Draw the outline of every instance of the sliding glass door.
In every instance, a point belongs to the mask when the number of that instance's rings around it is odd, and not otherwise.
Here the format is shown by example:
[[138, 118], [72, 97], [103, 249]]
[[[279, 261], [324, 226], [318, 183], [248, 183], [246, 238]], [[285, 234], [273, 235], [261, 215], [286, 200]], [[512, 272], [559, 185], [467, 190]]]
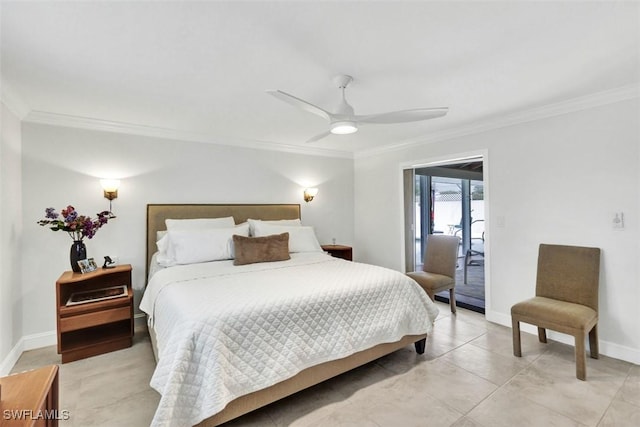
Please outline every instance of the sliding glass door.
[[[460, 305], [480, 311], [484, 311], [484, 190], [482, 178], [481, 162], [471, 164], [420, 168], [413, 169], [412, 182], [414, 198], [412, 217], [414, 218], [413, 237], [413, 271], [422, 269], [428, 234], [444, 234], [457, 236], [460, 240], [460, 245], [456, 291], [456, 297]], [[441, 298], [448, 301], [448, 296], [445, 292]], [[479, 164], [479, 170], [473, 170]]]

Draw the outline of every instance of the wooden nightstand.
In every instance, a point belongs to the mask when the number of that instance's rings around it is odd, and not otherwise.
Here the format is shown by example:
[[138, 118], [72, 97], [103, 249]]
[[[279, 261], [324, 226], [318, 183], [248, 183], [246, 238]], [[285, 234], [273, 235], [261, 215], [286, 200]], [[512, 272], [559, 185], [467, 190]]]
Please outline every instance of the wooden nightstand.
[[2, 386], [2, 394], [0, 404], [0, 424], [4, 426], [27, 426], [32, 427], [37, 426], [58, 427], [58, 419], [67, 419], [69, 415], [67, 411], [58, 411], [58, 365], [52, 365], [0, 378], [0, 386]]
[[332, 256], [337, 258], [341, 258], [352, 262], [352, 247], [344, 245], [321, 245], [322, 249], [327, 252]]
[[[56, 284], [56, 301], [57, 323], [58, 351], [64, 363], [132, 346], [134, 330], [133, 315], [133, 296], [131, 280], [131, 265], [127, 264], [83, 274], [67, 271], [61, 275]], [[105, 300], [86, 302], [75, 305], [66, 305], [72, 293], [83, 292], [125, 285], [127, 289], [127, 295]]]

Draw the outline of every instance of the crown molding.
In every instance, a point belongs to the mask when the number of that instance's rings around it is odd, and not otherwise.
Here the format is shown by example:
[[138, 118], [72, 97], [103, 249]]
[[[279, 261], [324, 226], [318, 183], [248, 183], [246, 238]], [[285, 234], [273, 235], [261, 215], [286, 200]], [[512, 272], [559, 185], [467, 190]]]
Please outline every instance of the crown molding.
[[26, 122], [83, 129], [127, 134], [175, 140], [206, 143], [244, 148], [275, 151], [299, 154], [352, 159], [354, 155], [350, 152], [312, 147], [306, 147], [255, 140], [235, 138], [224, 138], [204, 133], [199, 133], [120, 122], [70, 115], [39, 111], [32, 111], [24, 118]]
[[25, 101], [7, 84], [4, 80], [0, 79], [0, 99], [5, 106], [10, 110], [21, 120], [23, 120], [27, 117], [31, 110]]
[[484, 120], [461, 126], [451, 130], [445, 130], [415, 139], [405, 141], [400, 143], [371, 149], [361, 150], [354, 153], [354, 158], [363, 158], [407, 149], [427, 144], [449, 140], [464, 136], [480, 133], [528, 122], [561, 115], [624, 101], [640, 97], [640, 85], [634, 84], [613, 89], [582, 96], [568, 100], [518, 112], [495, 119]]
[[640, 85], [635, 84], [583, 96], [518, 112], [494, 119], [484, 120], [398, 143], [370, 149], [360, 150], [353, 153], [346, 151], [274, 143], [274, 142], [233, 138], [223, 138], [210, 134], [198, 133], [77, 116], [30, 110], [26, 104], [6, 84], [2, 84], [2, 100], [21, 120], [34, 123], [136, 135], [167, 139], [216, 144], [237, 147], [293, 153], [297, 154], [354, 159], [373, 156], [408, 149], [415, 147], [507, 127], [519, 124], [628, 100], [640, 97]]

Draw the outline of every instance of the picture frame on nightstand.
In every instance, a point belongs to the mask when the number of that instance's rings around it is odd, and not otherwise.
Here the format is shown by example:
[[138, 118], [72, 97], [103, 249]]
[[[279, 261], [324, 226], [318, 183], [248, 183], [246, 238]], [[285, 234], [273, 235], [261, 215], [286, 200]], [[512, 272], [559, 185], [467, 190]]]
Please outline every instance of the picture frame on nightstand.
[[97, 270], [97, 265], [94, 259], [95, 258], [87, 258], [89, 259], [85, 259], [77, 261], [77, 263], [80, 268], [82, 274], [88, 273]]

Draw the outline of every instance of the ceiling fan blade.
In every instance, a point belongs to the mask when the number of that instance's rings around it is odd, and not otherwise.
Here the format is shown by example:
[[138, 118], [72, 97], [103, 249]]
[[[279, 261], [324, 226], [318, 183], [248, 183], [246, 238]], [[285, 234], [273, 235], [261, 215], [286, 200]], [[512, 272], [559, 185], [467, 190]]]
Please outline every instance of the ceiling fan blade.
[[289, 104], [302, 109], [306, 111], [317, 115], [329, 121], [331, 114], [323, 109], [308, 102], [287, 93], [279, 90], [267, 90], [266, 92], [283, 101]]
[[330, 131], [326, 131], [313, 137], [306, 141], [306, 143], [310, 143], [315, 142], [328, 136], [332, 134], [331, 133]]
[[443, 107], [439, 108], [428, 108], [414, 109], [378, 114], [373, 115], [355, 116], [355, 121], [362, 123], [384, 124], [403, 123], [412, 122], [425, 120], [440, 117], [446, 115], [448, 111], [448, 107]]

